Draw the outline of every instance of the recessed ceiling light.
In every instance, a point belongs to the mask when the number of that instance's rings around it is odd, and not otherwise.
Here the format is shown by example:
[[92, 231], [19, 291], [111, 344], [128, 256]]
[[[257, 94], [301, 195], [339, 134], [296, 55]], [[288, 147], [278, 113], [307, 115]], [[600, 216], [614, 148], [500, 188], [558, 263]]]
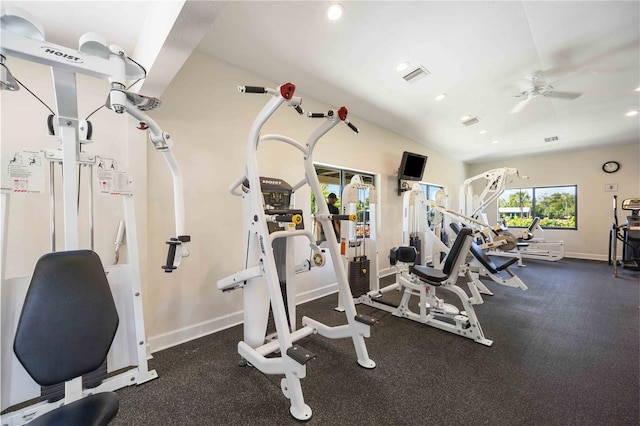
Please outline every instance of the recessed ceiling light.
[[435, 97], [435, 100], [438, 101], [443, 100], [446, 96], [446, 94], [444, 93], [441, 94]]
[[638, 115], [639, 111], [637, 110], [633, 110], [628, 112], [625, 114], [627, 117], [630, 117]]
[[499, 141], [497, 140], [495, 140], [490, 143], [495, 144], [499, 143]]
[[639, 91], [640, 93], [640, 87], [639, 87], [635, 89], [635, 91]]
[[483, 130], [485, 129], [481, 130], [477, 133], [481, 135], [487, 133], [487, 130]]
[[462, 116], [460, 120], [462, 121], [466, 121], [470, 119], [471, 118], [473, 117], [469, 115], [465, 115], [463, 116]]
[[397, 65], [396, 70], [399, 72], [403, 71], [407, 69], [409, 65], [409, 63], [405, 61], [406, 62], [402, 62]]
[[332, 4], [327, 10], [327, 16], [329, 20], [333, 21], [337, 20], [342, 16], [343, 10], [343, 6], [339, 4]]

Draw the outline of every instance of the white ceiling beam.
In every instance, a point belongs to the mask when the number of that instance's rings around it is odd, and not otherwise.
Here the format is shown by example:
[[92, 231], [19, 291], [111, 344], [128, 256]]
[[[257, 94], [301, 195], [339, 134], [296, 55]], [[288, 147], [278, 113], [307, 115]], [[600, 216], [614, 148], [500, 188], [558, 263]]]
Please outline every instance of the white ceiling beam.
[[132, 56], [147, 69], [147, 78], [135, 86], [146, 95], [159, 97], [164, 91], [208, 31], [224, 6], [223, 2], [203, 1], [171, 1], [160, 2], [149, 13], [145, 19]]

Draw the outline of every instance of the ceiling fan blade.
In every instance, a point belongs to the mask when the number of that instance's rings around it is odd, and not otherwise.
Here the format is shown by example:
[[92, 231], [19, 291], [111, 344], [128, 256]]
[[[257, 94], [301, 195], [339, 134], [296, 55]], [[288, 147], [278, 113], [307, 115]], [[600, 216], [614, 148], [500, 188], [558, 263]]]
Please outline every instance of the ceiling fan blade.
[[522, 111], [531, 100], [531, 98], [527, 98], [521, 101], [512, 108], [509, 112], [509, 114], [514, 114], [519, 112]]
[[550, 91], [552, 92], [549, 92], [545, 95], [546, 97], [563, 99], [572, 100], [577, 98], [581, 96], [583, 93], [570, 92], [554, 91]]

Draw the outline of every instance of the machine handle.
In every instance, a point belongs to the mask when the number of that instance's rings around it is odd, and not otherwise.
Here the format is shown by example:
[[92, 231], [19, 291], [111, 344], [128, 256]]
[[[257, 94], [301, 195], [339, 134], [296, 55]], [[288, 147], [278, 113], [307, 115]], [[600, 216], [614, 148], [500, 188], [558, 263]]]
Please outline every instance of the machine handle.
[[267, 89], [265, 87], [253, 86], [238, 86], [238, 91], [241, 93], [256, 93], [258, 94], [267, 93]]
[[325, 118], [326, 116], [326, 114], [324, 113], [309, 113], [308, 116], [310, 118]]
[[301, 115], [305, 114], [304, 113], [303, 109], [298, 105], [293, 108]]
[[274, 217], [275, 222], [278, 222], [293, 223], [297, 225], [301, 224], [303, 221], [302, 215], [300, 214], [291, 214], [289, 215], [278, 215]]
[[174, 264], [177, 246], [182, 243], [176, 238], [169, 238], [171, 239], [165, 243], [169, 245], [166, 263], [162, 268], [166, 273], [170, 273], [177, 268]]
[[349, 221], [355, 222], [356, 220], [356, 214], [350, 214], [346, 215], [339, 214], [335, 215], [330, 215], [330, 220], [334, 220]]
[[359, 131], [357, 127], [352, 124], [352, 123], [347, 120], [344, 121], [347, 126], [356, 133], [359, 133]]

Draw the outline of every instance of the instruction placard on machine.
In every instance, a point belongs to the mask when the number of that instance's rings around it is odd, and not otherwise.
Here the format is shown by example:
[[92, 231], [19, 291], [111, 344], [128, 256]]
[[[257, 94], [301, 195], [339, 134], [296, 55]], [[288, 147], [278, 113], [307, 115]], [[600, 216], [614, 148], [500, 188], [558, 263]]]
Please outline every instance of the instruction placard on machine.
[[9, 155], [3, 155], [1, 164], [2, 168], [1, 179], [1, 189], [3, 193], [16, 193], [39, 194], [44, 193], [45, 184], [44, 179], [44, 156], [43, 151], [28, 151], [24, 150], [15, 152]]
[[127, 171], [119, 170], [117, 162], [115, 159], [103, 157], [97, 157], [96, 180], [98, 193], [102, 195], [131, 195], [131, 182]]

